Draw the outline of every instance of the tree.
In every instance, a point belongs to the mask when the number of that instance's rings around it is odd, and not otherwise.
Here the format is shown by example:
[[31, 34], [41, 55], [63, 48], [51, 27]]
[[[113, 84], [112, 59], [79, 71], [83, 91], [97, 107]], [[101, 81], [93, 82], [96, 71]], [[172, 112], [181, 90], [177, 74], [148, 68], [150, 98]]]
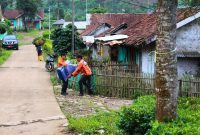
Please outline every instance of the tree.
[[94, 7], [96, 8], [92, 8], [90, 11], [90, 13], [94, 14], [95, 13], [106, 13], [107, 11], [105, 8], [101, 7]]
[[157, 109], [156, 113], [156, 117], [158, 121], [163, 122], [168, 120], [175, 119], [177, 115], [176, 111], [177, 107], [178, 86], [177, 73], [177, 61], [175, 47], [176, 49], [176, 12], [178, 1], [179, 0], [158, 0], [158, 35], [157, 39], [156, 56], [157, 60], [156, 61], [156, 89], [157, 103], [156, 105]]
[[2, 11], [3, 14], [7, 6], [12, 5], [14, 0], [0, 0], [0, 4]]
[[[69, 52], [71, 51], [72, 41], [71, 43], [72, 39], [72, 24], [69, 24], [65, 29], [59, 28], [56, 29], [52, 32], [51, 37], [52, 41], [53, 39], [53, 49], [56, 54], [60, 54]], [[75, 49], [78, 50], [85, 48], [85, 46], [83, 42], [79, 37], [79, 32], [78, 34], [76, 27], [75, 29]]]
[[32, 21], [35, 17], [35, 16], [38, 12], [42, 6], [42, 0], [16, 0], [16, 5], [17, 9], [21, 11], [23, 14], [22, 19], [23, 17], [23, 22], [25, 27], [25, 31], [28, 31], [27, 26], [27, 20]]

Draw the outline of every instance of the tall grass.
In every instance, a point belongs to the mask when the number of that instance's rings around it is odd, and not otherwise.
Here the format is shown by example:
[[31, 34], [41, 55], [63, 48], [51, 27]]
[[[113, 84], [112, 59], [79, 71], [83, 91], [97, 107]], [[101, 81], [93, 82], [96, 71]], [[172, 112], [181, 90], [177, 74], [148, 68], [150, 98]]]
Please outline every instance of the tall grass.
[[12, 51], [6, 50], [1, 50], [0, 53], [0, 65], [2, 65], [11, 55]]

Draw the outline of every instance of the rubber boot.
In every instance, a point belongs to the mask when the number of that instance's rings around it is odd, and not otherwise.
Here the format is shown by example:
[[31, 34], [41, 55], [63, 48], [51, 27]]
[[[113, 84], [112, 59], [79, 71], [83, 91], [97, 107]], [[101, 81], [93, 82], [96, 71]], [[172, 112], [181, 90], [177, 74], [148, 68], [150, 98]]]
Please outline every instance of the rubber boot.
[[39, 56], [39, 61], [43, 61], [43, 56], [41, 56], [43, 55]]

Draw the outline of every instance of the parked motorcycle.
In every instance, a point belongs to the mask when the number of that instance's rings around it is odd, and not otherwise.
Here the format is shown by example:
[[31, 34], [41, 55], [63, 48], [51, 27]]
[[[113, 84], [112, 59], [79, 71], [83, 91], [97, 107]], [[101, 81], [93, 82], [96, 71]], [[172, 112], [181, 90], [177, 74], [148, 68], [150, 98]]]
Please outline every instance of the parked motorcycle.
[[55, 68], [54, 64], [55, 60], [57, 57], [57, 55], [55, 54], [51, 55], [48, 55], [46, 59], [46, 62], [45, 67], [47, 70], [47, 71], [51, 72], [55, 70]]

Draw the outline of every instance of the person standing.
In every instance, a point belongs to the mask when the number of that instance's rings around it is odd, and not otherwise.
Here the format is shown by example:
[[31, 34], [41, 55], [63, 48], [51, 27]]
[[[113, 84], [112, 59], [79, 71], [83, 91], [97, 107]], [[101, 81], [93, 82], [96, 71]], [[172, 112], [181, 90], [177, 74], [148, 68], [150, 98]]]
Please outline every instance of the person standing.
[[87, 87], [89, 95], [92, 95], [93, 93], [91, 83], [91, 77], [92, 73], [90, 68], [87, 63], [87, 62], [84, 61], [82, 55], [78, 54], [76, 57], [78, 64], [77, 68], [73, 73], [68, 76], [70, 78], [72, 76], [78, 76], [76, 75], [81, 74], [81, 79], [79, 81], [79, 86], [80, 92], [79, 96], [83, 96], [84, 94], [83, 88], [83, 84]]
[[42, 51], [42, 47], [43, 46], [39, 45], [37, 47], [36, 45], [36, 50], [38, 54], [38, 61], [43, 61]]
[[[66, 61], [66, 54], [61, 54], [61, 56], [58, 60], [58, 62], [57, 66], [60, 67], [66, 67], [67, 66]], [[68, 78], [65, 82], [65, 80], [62, 80], [62, 84], [61, 95], [65, 96], [69, 94], [67, 93], [68, 83]]]

